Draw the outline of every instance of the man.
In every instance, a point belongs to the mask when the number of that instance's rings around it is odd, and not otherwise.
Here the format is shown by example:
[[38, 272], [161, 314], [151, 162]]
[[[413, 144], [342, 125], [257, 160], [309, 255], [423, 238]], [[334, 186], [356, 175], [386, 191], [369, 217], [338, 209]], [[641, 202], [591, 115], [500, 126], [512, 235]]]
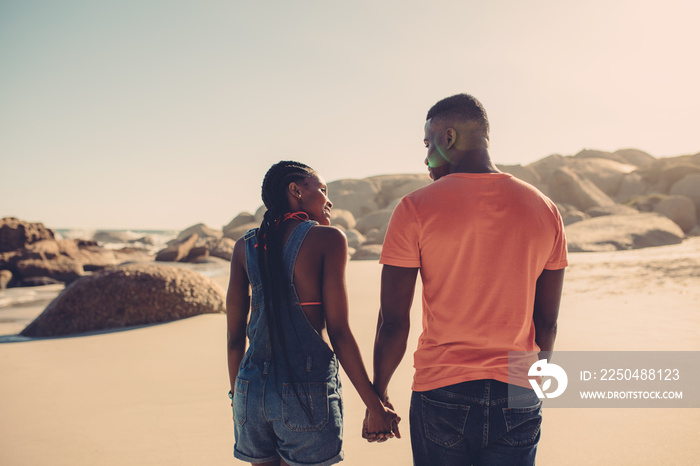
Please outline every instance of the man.
[[[428, 152], [425, 161], [434, 183], [404, 197], [393, 213], [382, 251], [381, 305], [374, 351], [374, 386], [384, 401], [390, 405], [387, 392], [390, 378], [403, 357], [409, 331], [409, 316], [418, 270], [423, 284], [422, 331], [414, 357], [415, 372], [410, 413], [411, 440], [415, 465], [512, 464], [534, 464], [541, 423], [541, 404], [525, 376], [509, 376], [509, 353], [528, 355], [527, 366], [552, 352], [565, 267], [568, 263], [563, 224], [555, 204], [532, 186], [498, 170], [489, 156], [489, 123], [483, 106], [472, 96], [460, 94], [439, 101], [428, 111], [424, 141]], [[376, 437], [365, 431], [365, 437], [373, 441]]]

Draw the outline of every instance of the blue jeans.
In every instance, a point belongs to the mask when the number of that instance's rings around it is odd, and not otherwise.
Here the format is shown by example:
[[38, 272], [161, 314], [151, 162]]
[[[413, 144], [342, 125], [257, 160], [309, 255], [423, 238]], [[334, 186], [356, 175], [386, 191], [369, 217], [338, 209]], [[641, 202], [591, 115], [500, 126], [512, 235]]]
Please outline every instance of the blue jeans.
[[537, 445], [540, 437], [541, 415], [541, 402], [532, 389], [511, 386], [509, 395], [509, 385], [495, 380], [475, 380], [423, 392], [413, 392], [410, 410], [410, 427], [414, 466], [515, 465], [534, 465]]

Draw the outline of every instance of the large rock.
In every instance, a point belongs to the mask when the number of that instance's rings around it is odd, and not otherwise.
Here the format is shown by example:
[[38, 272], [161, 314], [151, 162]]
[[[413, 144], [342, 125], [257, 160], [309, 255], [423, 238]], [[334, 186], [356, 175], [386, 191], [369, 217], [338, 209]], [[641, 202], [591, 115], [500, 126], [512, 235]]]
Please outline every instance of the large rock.
[[642, 167], [648, 165], [656, 160], [653, 156], [643, 151], [636, 149], [624, 149], [618, 150], [612, 153], [603, 151], [596, 150], [584, 149], [573, 157], [578, 159], [591, 158], [604, 158], [624, 164], [634, 165], [636, 167]]
[[619, 204], [610, 204], [612, 205], [596, 206], [592, 207], [586, 210], [585, 214], [590, 217], [597, 217], [609, 215], [631, 215], [637, 214], [640, 212], [636, 209], [625, 205]]
[[199, 223], [189, 227], [179, 233], [175, 240], [177, 242], [183, 242], [188, 239], [194, 234], [198, 235], [198, 240], [204, 240], [208, 238], [213, 238], [215, 243], [223, 237], [222, 231], [211, 228], [206, 225], [202, 223]]
[[171, 262], [176, 262], [185, 260], [189, 255], [192, 249], [195, 245], [198, 239], [198, 235], [195, 233], [184, 241], [172, 243], [164, 249], [158, 252], [155, 259], [156, 261]]
[[54, 232], [48, 228], [44, 227], [42, 223], [35, 223], [23, 221], [13, 217], [6, 217], [0, 220], [0, 253], [18, 250], [23, 248], [27, 245], [38, 241], [55, 238]]
[[573, 205], [579, 210], [585, 211], [592, 207], [597, 206], [611, 205], [615, 203], [613, 200], [588, 179], [579, 175], [567, 167], [563, 167], [553, 172], [549, 179], [549, 196], [556, 202], [561, 202]]
[[634, 171], [623, 176], [616, 196], [617, 202], [627, 202], [636, 197], [650, 192], [651, 187], [639, 171]]
[[76, 281], [70, 285], [49, 304], [42, 314], [21, 332], [22, 336], [37, 337], [51, 337], [148, 324], [162, 323], [206, 313], [224, 313], [225, 309], [222, 291], [213, 281], [191, 270], [156, 264], [131, 264], [99, 272]]
[[616, 156], [616, 160], [623, 163], [634, 165], [638, 167], [643, 167], [652, 163], [657, 159], [655, 157], [643, 151], [636, 149], [621, 149], [612, 153]]
[[695, 173], [693, 174], [689, 174], [678, 181], [670, 188], [669, 194], [674, 195], [681, 195], [690, 198], [694, 203], [696, 207], [696, 212], [700, 212], [700, 173]]
[[216, 257], [230, 261], [232, 257], [233, 251], [235, 245], [235, 241], [229, 238], [222, 238], [218, 244], [210, 252], [210, 256]]
[[593, 218], [574, 223], [566, 227], [566, 232], [569, 252], [584, 252], [607, 251], [634, 249], [680, 243], [685, 235], [679, 226], [665, 216], [655, 213], [640, 213], [636, 215], [612, 215]]
[[370, 180], [345, 179], [328, 183], [328, 190], [329, 196], [335, 208], [347, 210], [351, 212], [356, 219], [365, 215], [378, 209], [377, 197], [379, 190], [377, 184]]
[[345, 231], [347, 239], [348, 247], [356, 250], [366, 241], [366, 237], [358, 231], [354, 229], [349, 229]]
[[691, 199], [685, 196], [677, 195], [671, 195], [660, 200], [654, 207], [654, 211], [664, 215], [673, 221], [686, 233], [690, 232], [695, 227], [697, 220], [696, 206]]
[[404, 175], [383, 175], [367, 178], [367, 180], [372, 182], [377, 187], [378, 191], [376, 198], [378, 208], [385, 208], [394, 201], [400, 199], [404, 196], [433, 182], [427, 174], [406, 174]]
[[531, 166], [513, 165], [504, 165], [498, 164], [497, 167], [502, 171], [511, 174], [519, 179], [536, 187], [542, 191], [543, 186], [542, 179], [538, 172]]
[[255, 223], [259, 224], [260, 222], [256, 219], [255, 215], [247, 212], [241, 212], [235, 217], [225, 226], [223, 228], [223, 236], [228, 238], [235, 239], [239, 238], [233, 238], [229, 233], [233, 230], [243, 225], [246, 225], [251, 223]]
[[636, 170], [635, 166], [618, 162], [610, 159], [593, 157], [586, 157], [582, 158], [575, 158], [569, 166], [571, 170], [593, 182], [598, 188], [611, 197], [616, 196], [621, 186], [623, 178], [628, 174]]
[[670, 193], [671, 188], [685, 177], [695, 174], [700, 174], [700, 165], [693, 163], [693, 159], [686, 157], [677, 157], [679, 158], [660, 159], [650, 165], [638, 171], [651, 186], [651, 191], [660, 193], [671, 194], [688, 194], [682, 193]]
[[227, 230], [224, 237], [235, 241], [241, 238], [248, 230], [259, 227], [261, 223], [249, 223], [241, 225], [234, 228]]
[[356, 223], [356, 219], [350, 211], [342, 209], [333, 208], [331, 211], [331, 225], [340, 226], [347, 230], [355, 228]]
[[67, 257], [59, 257], [51, 260], [43, 259], [19, 259], [15, 264], [15, 269], [19, 278], [23, 280], [38, 277], [46, 277], [66, 283], [70, 283], [80, 277], [84, 274], [84, 270], [81, 264], [75, 260]]
[[128, 261], [141, 260], [149, 260], [151, 256], [140, 250], [112, 250], [99, 247], [96, 242], [71, 239], [54, 240], [48, 239], [28, 244], [22, 249], [10, 252], [0, 253], [0, 269], [10, 270], [14, 276], [13, 285], [25, 285], [29, 283], [51, 282], [47, 279], [70, 282], [83, 275], [84, 271], [90, 272]]
[[568, 165], [571, 158], [556, 154], [554, 154], [529, 164], [525, 167], [534, 170], [538, 175], [543, 186], [547, 187], [551, 175], [557, 170]]
[[388, 224], [394, 209], [390, 208], [383, 209], [373, 212], [358, 219], [357, 224], [355, 228], [364, 235], [367, 235], [371, 229], [375, 228], [380, 230]]

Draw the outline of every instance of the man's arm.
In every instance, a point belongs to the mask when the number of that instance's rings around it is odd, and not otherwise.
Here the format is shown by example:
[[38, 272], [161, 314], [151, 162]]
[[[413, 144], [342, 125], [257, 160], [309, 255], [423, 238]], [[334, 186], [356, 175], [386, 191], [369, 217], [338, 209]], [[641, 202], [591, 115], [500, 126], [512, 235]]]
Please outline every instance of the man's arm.
[[539, 358], [550, 360], [553, 349], [557, 331], [557, 322], [562, 291], [565, 269], [553, 270], [548, 270], [544, 269], [537, 281], [533, 317], [536, 333], [535, 340], [540, 349]]
[[381, 279], [380, 306], [374, 349], [374, 388], [385, 403], [388, 399], [388, 387], [390, 379], [401, 361], [405, 353], [410, 326], [410, 313], [415, 287], [418, 268], [408, 268], [383, 265]]

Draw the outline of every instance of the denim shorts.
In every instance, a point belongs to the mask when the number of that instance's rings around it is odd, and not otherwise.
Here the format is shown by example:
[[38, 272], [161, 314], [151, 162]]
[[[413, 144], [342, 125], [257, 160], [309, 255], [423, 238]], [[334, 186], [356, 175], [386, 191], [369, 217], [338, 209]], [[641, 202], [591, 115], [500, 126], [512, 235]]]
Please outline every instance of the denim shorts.
[[[328, 466], [342, 461], [344, 456], [342, 449], [342, 391], [338, 377], [328, 381], [297, 384], [276, 384], [264, 376], [261, 380], [245, 380], [237, 377], [233, 401], [235, 439], [234, 456], [240, 460], [252, 463], [262, 463], [281, 458], [291, 466]], [[301, 399], [307, 401], [302, 404]]]
[[423, 392], [413, 392], [410, 410], [410, 430], [415, 466], [488, 465], [534, 465], [537, 446], [540, 437], [541, 415], [541, 403], [533, 390], [506, 384], [495, 380], [474, 380]]

